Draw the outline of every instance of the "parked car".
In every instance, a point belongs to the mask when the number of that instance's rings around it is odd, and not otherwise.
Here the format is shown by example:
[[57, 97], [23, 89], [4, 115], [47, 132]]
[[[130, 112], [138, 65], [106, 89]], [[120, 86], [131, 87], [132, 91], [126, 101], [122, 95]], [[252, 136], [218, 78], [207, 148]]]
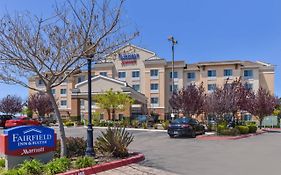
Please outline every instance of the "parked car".
[[5, 127], [5, 125], [6, 121], [11, 119], [15, 117], [12, 115], [0, 115], [0, 127]]
[[206, 133], [205, 132], [205, 127], [197, 121], [197, 120], [190, 117], [181, 117], [183, 118], [178, 118], [172, 121], [168, 128], [168, 133], [171, 138], [177, 136], [189, 136], [193, 138], [197, 137], [195, 136], [197, 135]]
[[40, 125], [42, 124], [38, 121], [25, 116], [20, 116], [22, 117], [19, 117], [9, 120], [6, 121], [5, 126], [6, 128], [17, 127], [15, 126], [30, 125]]

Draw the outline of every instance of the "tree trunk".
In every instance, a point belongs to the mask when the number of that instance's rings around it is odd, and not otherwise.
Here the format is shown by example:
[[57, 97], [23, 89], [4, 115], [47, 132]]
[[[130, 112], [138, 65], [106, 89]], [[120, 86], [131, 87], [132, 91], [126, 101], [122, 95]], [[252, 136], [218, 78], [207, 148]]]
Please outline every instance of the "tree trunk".
[[259, 119], [260, 124], [259, 125], [260, 130], [262, 127], [262, 122], [263, 118], [261, 118], [262, 119]]
[[110, 109], [107, 109], [108, 116], [108, 120], [111, 120], [111, 114]]
[[112, 120], [115, 121], [115, 109], [112, 109]]
[[59, 130], [61, 145], [61, 157], [66, 157], [67, 153], [66, 146], [66, 137], [64, 128], [61, 116], [59, 111], [58, 106], [54, 97], [51, 91], [51, 89], [47, 89], [47, 93], [50, 97], [51, 102], [54, 109], [55, 114], [59, 125]]

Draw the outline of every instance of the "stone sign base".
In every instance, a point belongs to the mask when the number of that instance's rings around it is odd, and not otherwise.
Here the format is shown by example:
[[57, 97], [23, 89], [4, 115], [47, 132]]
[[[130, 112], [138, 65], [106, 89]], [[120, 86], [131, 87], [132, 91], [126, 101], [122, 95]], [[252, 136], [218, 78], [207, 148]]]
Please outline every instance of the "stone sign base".
[[41, 154], [40, 154], [28, 156], [17, 156], [5, 155], [2, 157], [6, 159], [5, 169], [10, 169], [14, 168], [20, 164], [21, 164], [26, 160], [30, 160], [34, 159], [38, 160], [43, 163], [47, 163], [53, 159], [55, 152], [49, 152]]

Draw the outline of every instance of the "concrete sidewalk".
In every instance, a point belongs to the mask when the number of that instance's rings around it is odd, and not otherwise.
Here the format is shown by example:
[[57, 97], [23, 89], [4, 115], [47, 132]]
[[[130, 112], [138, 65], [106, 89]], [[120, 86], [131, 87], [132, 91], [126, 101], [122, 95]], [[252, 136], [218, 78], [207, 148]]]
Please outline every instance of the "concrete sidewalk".
[[107, 171], [95, 174], [98, 175], [178, 175], [173, 173], [172, 173], [157, 169], [140, 165], [138, 164], [129, 164], [131, 165], [121, 167]]

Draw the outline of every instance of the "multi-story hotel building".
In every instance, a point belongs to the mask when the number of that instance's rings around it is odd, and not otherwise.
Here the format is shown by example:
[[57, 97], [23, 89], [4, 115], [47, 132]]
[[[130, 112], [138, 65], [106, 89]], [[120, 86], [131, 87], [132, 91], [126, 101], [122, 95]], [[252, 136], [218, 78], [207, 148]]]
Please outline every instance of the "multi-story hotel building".
[[[162, 119], [171, 112], [169, 101], [172, 91], [172, 62], [159, 57], [154, 52], [129, 44], [115, 51], [106, 58], [104, 62], [95, 63], [92, 72], [93, 76], [92, 81], [92, 95], [98, 94], [110, 89], [114, 91], [121, 91], [128, 94], [135, 99], [135, 103], [124, 111], [117, 112], [117, 117], [128, 116], [139, 114], [146, 114], [152, 112], [157, 112]], [[200, 84], [202, 81], [206, 91], [212, 91], [215, 87], [219, 87], [223, 85], [228, 78], [230, 81], [240, 77], [245, 84], [250, 88], [257, 90], [260, 86], [274, 93], [274, 66], [270, 64], [259, 62], [232, 60], [228, 61], [202, 62], [187, 65], [184, 61], [174, 61], [174, 89], [180, 89], [191, 83]], [[74, 75], [65, 82], [52, 90], [58, 102], [62, 115], [68, 116], [87, 115], [87, 74], [85, 70], [78, 74]], [[30, 85], [39, 87], [42, 86], [42, 82], [38, 79], [34, 77], [30, 79]], [[92, 110], [101, 112], [101, 116], [106, 119], [108, 114], [97, 107], [93, 101]]]

